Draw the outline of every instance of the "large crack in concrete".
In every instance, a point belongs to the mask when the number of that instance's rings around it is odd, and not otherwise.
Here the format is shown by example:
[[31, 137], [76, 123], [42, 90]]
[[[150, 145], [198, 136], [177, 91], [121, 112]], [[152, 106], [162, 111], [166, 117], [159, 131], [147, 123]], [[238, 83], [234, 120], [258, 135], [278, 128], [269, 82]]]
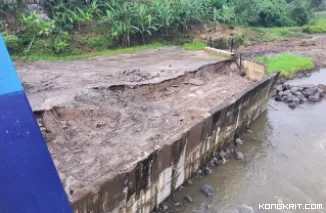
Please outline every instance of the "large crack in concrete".
[[[61, 179], [71, 200], [81, 191], [89, 191], [89, 185], [103, 176], [128, 171], [132, 165], [140, 159], [166, 144], [172, 142], [175, 137], [200, 120], [208, 111], [236, 93], [248, 87], [252, 82], [240, 76], [236, 65], [231, 61], [206, 55], [201, 52], [182, 53], [193, 60], [197, 60], [190, 65], [184, 64], [186, 68], [176, 69], [174, 74], [159, 79], [151, 78], [141, 82], [121, 82], [112, 76], [116, 74], [120, 76], [126, 65], [119, 71], [103, 76], [99, 68], [95, 71], [88, 67], [86, 62], [81, 62], [80, 68], [85, 70], [80, 74], [77, 67], [75, 71], [51, 70], [51, 62], [45, 68], [42, 63], [28, 64], [27, 68], [22, 69], [23, 64], [18, 65], [18, 71], [26, 85], [34, 85], [25, 88], [35, 111], [39, 112], [38, 117], [41, 123], [49, 149]], [[159, 62], [146, 60], [141, 57], [135, 57], [144, 64]], [[42, 76], [29, 76], [33, 70]], [[113, 57], [109, 63], [117, 64]], [[91, 66], [95, 66], [96, 62], [91, 62]], [[126, 56], [125, 61], [132, 60]], [[149, 75], [143, 73], [141, 78]], [[71, 62], [77, 65], [79, 62]], [[182, 63], [178, 61], [180, 68]], [[35, 69], [39, 64], [43, 65]], [[151, 64], [148, 68], [154, 68]], [[88, 69], [92, 74], [88, 74]], [[139, 71], [135, 71], [137, 76]], [[37, 82], [42, 82], [40, 86]]]

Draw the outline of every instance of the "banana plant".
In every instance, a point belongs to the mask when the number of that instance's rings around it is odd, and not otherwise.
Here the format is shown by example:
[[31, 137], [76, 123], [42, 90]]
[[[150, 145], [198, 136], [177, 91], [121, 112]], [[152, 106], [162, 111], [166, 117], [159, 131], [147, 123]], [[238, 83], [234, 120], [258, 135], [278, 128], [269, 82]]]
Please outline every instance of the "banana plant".
[[102, 11], [100, 9], [100, 5], [99, 7], [98, 1], [92, 1], [90, 5], [88, 6], [87, 11], [89, 13], [93, 15], [94, 17], [99, 18], [103, 15]]
[[219, 11], [218, 19], [219, 19], [225, 24], [231, 24], [236, 22], [236, 17], [235, 8], [236, 7], [232, 6], [223, 5], [221, 9]]
[[61, 28], [65, 30], [67, 29], [71, 30], [73, 29], [73, 25], [75, 21], [73, 18], [73, 11], [72, 11], [66, 7], [62, 4], [61, 4], [54, 6], [54, 14], [53, 18], [56, 24], [57, 23], [60, 27]]
[[142, 43], [145, 44], [145, 34], [147, 34], [150, 36], [152, 35], [152, 31], [156, 31], [157, 30], [156, 26], [153, 25], [153, 21], [152, 16], [150, 13], [149, 7], [144, 4], [136, 2], [132, 4], [135, 9], [135, 22], [136, 28], [135, 28], [139, 33], [140, 34], [142, 39]]
[[190, 23], [200, 21], [202, 17], [203, 6], [202, 1], [198, 0], [179, 0], [177, 5], [175, 6], [177, 9], [175, 15], [177, 18], [177, 22], [181, 27], [183, 29], [186, 31], [187, 31], [190, 24]]
[[108, 21], [111, 25], [112, 26], [111, 31], [112, 36], [116, 38], [121, 39], [123, 43], [127, 46], [130, 46], [130, 36], [135, 33], [139, 30], [133, 23], [135, 16], [135, 12], [133, 6], [131, 2], [126, 1], [122, 3], [121, 4], [117, 3], [110, 5], [108, 5], [109, 9], [108, 8], [105, 18], [104, 16], [104, 21]]
[[168, 36], [168, 32], [170, 27], [174, 22], [176, 19], [174, 15], [171, 1], [154, 0], [152, 6], [153, 13], [155, 14], [154, 19], [154, 20], [157, 24], [157, 27], [160, 28], [164, 29], [164, 36]]

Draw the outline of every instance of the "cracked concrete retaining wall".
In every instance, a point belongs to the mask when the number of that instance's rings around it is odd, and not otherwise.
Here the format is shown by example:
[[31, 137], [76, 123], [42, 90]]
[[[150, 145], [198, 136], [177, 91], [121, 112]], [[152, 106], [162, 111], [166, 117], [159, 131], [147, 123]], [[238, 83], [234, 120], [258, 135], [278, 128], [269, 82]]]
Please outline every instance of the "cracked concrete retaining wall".
[[148, 213], [164, 200], [185, 181], [198, 170], [200, 165], [206, 162], [211, 157], [213, 152], [222, 147], [232, 142], [235, 135], [243, 131], [243, 129], [256, 119], [261, 113], [267, 109], [269, 97], [280, 73], [267, 77], [253, 85], [245, 91], [241, 92], [205, 114], [200, 122], [195, 125], [176, 137], [171, 143], [152, 153], [139, 162], [130, 169], [129, 172], [117, 174], [111, 177], [106, 177], [94, 184], [101, 187], [94, 188], [93, 192], [86, 195], [77, 200], [72, 203], [75, 213], [106, 213], [110, 212], [129, 213], [137, 212]]
[[240, 58], [238, 58], [237, 61], [238, 64], [241, 64], [241, 66], [244, 70], [246, 74], [246, 76], [252, 80], [260, 81], [262, 79], [268, 74], [267, 71], [267, 66], [263, 64], [251, 61], [251, 60], [246, 59], [242, 58], [240, 63]]

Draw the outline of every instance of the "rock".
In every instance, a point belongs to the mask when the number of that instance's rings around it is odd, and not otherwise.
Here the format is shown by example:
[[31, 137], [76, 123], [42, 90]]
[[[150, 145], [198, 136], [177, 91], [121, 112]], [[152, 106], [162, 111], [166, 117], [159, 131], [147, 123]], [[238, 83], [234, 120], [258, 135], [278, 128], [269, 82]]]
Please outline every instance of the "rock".
[[239, 213], [254, 213], [254, 211], [252, 207], [246, 205], [242, 205], [239, 209]]
[[285, 83], [285, 80], [281, 78], [281, 79], [278, 80], [277, 84], [281, 84], [281, 85]]
[[209, 167], [205, 167], [204, 170], [204, 174], [207, 175], [211, 174], [212, 172], [212, 171]]
[[193, 201], [193, 199], [189, 196], [185, 196], [184, 199], [185, 202], [192, 203]]
[[307, 77], [310, 77], [312, 74], [307, 72], [308, 73], [305, 73], [306, 78]]
[[285, 95], [293, 94], [289, 91], [291, 90], [285, 90], [284, 92], [284, 96]]
[[239, 138], [236, 138], [235, 140], [235, 144], [238, 146], [243, 144], [243, 140]]
[[287, 90], [291, 88], [289, 84], [282, 84], [283, 89], [284, 90], [282, 91]]
[[288, 96], [286, 100], [287, 103], [292, 103], [293, 102], [293, 98], [290, 96], [291, 97]]
[[315, 94], [308, 97], [308, 100], [311, 102], [316, 102], [320, 101], [320, 93], [316, 92], [318, 93], [315, 93]]
[[325, 97], [325, 93], [324, 92], [320, 92], [319, 94], [320, 98], [321, 99]]
[[293, 97], [292, 99], [294, 103], [298, 104], [300, 100], [298, 97]]
[[303, 91], [302, 94], [306, 96], [305, 97], [309, 98], [307, 97], [311, 96], [314, 96], [318, 91], [319, 90], [315, 87], [310, 87], [312, 88], [308, 88]]
[[200, 190], [201, 192], [208, 197], [210, 197], [214, 195], [214, 190], [210, 185], [206, 184], [204, 185], [200, 188]]
[[180, 192], [186, 187], [180, 186], [177, 190]]
[[326, 86], [322, 84], [320, 84], [319, 83], [318, 88], [322, 90], [325, 95], [326, 92]]
[[182, 204], [178, 202], [176, 204], [175, 202], [175, 207], [180, 207]]
[[305, 102], [304, 99], [300, 98], [299, 100], [299, 104], [303, 104]]
[[300, 89], [298, 87], [294, 86], [290, 89], [291, 93], [294, 93], [298, 91]]
[[297, 105], [295, 102], [290, 103], [288, 104], [289, 108], [294, 109], [298, 106]]
[[279, 92], [283, 91], [283, 89], [282, 85], [277, 85], [275, 88], [276, 91]]
[[221, 164], [225, 164], [227, 162], [225, 158], [222, 158], [221, 163]]
[[247, 128], [245, 129], [245, 133], [252, 133], [253, 131], [251, 129]]
[[244, 160], [244, 156], [241, 152], [237, 151], [236, 154], [236, 159], [239, 160], [243, 161]]
[[230, 149], [228, 147], [226, 150], [226, 154], [228, 157], [231, 153]]
[[213, 160], [215, 163], [218, 163], [218, 158], [214, 157]]
[[281, 90], [278, 94], [279, 96], [283, 96], [284, 94], [283, 90], [282, 92]]
[[226, 155], [226, 154], [222, 149], [219, 153], [220, 158], [224, 158]]
[[295, 92], [292, 94], [298, 97], [302, 97], [303, 96], [301, 92], [297, 91], [298, 92]]
[[282, 101], [282, 97], [278, 95], [275, 97], [275, 101]]
[[187, 182], [188, 185], [192, 185], [193, 183], [193, 182], [190, 178]]
[[168, 210], [170, 208], [166, 205], [164, 205], [163, 208], [164, 211]]

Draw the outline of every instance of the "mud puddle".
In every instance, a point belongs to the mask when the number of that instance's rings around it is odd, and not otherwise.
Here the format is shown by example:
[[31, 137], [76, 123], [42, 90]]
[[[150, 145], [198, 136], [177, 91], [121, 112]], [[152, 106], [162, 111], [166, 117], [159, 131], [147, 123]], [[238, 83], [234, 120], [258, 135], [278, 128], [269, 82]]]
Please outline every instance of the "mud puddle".
[[[317, 213], [326, 212], [326, 104], [325, 100], [317, 104], [308, 104], [295, 110], [291, 110], [284, 104], [271, 100], [269, 110], [257, 119], [251, 127], [252, 132], [243, 137], [245, 143], [240, 149], [247, 159], [243, 162], [233, 160], [214, 169], [212, 174], [195, 181], [191, 185], [187, 185], [181, 192], [177, 192], [166, 204], [172, 212], [182, 213], [198, 211], [203, 203], [207, 204], [209, 208], [201, 208], [200, 212], [214, 212], [218, 213], [245, 212], [312, 212]], [[323, 204], [323, 210], [305, 210], [301, 209], [291, 210], [269, 210], [259, 209], [259, 204], [282, 204]], [[314, 73], [311, 77], [288, 81], [289, 84], [326, 84], [326, 69]], [[209, 199], [200, 192], [200, 187], [205, 184], [211, 185], [215, 191], [215, 195]], [[192, 197], [192, 204], [184, 201], [185, 196]], [[246, 211], [238, 211], [242, 208]]]

